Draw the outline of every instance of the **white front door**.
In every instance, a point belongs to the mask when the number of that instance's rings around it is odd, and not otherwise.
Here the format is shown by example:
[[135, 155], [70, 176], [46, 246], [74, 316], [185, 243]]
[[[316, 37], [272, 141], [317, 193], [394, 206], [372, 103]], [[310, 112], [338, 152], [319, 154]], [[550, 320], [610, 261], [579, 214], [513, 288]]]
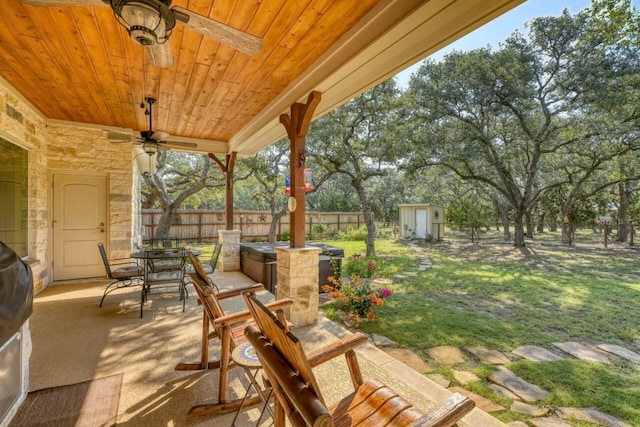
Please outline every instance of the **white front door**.
[[415, 214], [416, 222], [415, 230], [416, 238], [426, 238], [427, 230], [427, 211], [422, 209], [418, 209]]
[[107, 177], [103, 175], [86, 175], [54, 174], [53, 179], [53, 217], [52, 221], [53, 229], [53, 280], [66, 280], [102, 276], [106, 274], [98, 249], [98, 243], [105, 243], [107, 232]]

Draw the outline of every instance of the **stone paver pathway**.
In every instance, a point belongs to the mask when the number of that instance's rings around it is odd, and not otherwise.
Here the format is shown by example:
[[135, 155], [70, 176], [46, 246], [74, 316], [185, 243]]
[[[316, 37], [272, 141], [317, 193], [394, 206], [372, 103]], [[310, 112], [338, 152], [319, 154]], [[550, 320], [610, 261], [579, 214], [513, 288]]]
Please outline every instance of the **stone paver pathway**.
[[562, 407], [558, 409], [559, 416], [564, 419], [574, 418], [580, 420], [586, 421], [608, 427], [632, 427], [632, 426], [619, 420], [616, 418], [592, 408], [572, 408]]
[[527, 345], [516, 348], [512, 353], [520, 357], [533, 361], [555, 361], [562, 360], [562, 358], [554, 353], [544, 348], [532, 345]]
[[581, 360], [594, 361], [604, 363], [610, 363], [610, 355], [603, 351], [598, 349], [594, 346], [577, 342], [566, 342], [562, 343], [552, 343], [557, 347]]
[[493, 373], [489, 379], [493, 382], [505, 388], [506, 388], [526, 402], [531, 403], [549, 396], [549, 392], [534, 384], [528, 382], [519, 377], [504, 367], [500, 366], [497, 371]]
[[529, 415], [536, 417], [541, 417], [546, 415], [550, 410], [546, 408], [541, 408], [521, 401], [515, 400], [510, 407], [511, 411], [517, 412]]
[[495, 350], [486, 349], [477, 347], [467, 347], [466, 349], [471, 353], [475, 355], [483, 363], [488, 364], [501, 365], [505, 364], [510, 363], [509, 358], [499, 351]]
[[466, 360], [462, 352], [458, 347], [450, 346], [438, 346], [426, 350], [426, 353], [437, 362], [442, 365], [447, 366], [451, 366], [459, 364], [464, 363]]
[[617, 345], [609, 344], [601, 344], [596, 346], [599, 349], [611, 353], [628, 360], [634, 363], [640, 364], [640, 354], [636, 353], [625, 348]]

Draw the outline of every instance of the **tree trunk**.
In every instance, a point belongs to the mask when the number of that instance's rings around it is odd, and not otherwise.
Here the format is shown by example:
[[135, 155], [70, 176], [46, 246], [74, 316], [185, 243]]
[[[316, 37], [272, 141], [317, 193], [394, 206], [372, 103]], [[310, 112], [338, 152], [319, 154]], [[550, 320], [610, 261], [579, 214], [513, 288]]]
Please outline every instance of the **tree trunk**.
[[546, 215], [547, 214], [543, 212], [542, 214], [538, 216], [537, 225], [537, 229], [535, 230], [539, 233], [543, 233], [544, 231], [544, 224]]
[[525, 247], [525, 241], [524, 224], [523, 220], [524, 216], [524, 211], [520, 211], [518, 212], [514, 212], [514, 247]]
[[618, 234], [617, 241], [626, 243], [629, 230], [628, 212], [631, 200], [633, 189], [632, 191], [631, 181], [627, 180], [618, 184], [619, 198], [618, 221]]
[[[509, 220], [509, 215], [508, 208], [499, 203], [495, 198], [492, 198], [492, 202], [494, 207], [494, 210], [499, 218], [503, 229], [503, 234], [505, 241], [511, 241], [510, 225]], [[496, 231], [499, 231], [500, 225], [496, 222]]]
[[375, 227], [374, 217], [369, 200], [365, 192], [365, 189], [360, 181], [353, 178], [351, 184], [358, 193], [363, 212], [363, 219], [367, 228], [367, 237], [365, 242], [366, 246], [366, 257], [376, 257], [375, 246], [376, 225]]
[[173, 205], [174, 204], [169, 204], [163, 211], [159, 219], [153, 238], [157, 240], [164, 239], [168, 239], [170, 229], [177, 210]]
[[526, 224], [527, 234], [526, 232], [526, 237], [531, 238], [535, 237], [534, 236], [534, 226], [533, 217], [529, 211], [524, 212], [524, 216]]
[[270, 225], [268, 241], [270, 243], [275, 243], [277, 239], [277, 228], [280, 218], [284, 216], [288, 210], [284, 209], [278, 212], [272, 212], [271, 218], [272, 218]]
[[567, 214], [561, 209], [560, 214], [562, 221], [562, 243], [569, 244], [567, 245], [572, 245], [573, 237], [573, 228], [569, 218]]

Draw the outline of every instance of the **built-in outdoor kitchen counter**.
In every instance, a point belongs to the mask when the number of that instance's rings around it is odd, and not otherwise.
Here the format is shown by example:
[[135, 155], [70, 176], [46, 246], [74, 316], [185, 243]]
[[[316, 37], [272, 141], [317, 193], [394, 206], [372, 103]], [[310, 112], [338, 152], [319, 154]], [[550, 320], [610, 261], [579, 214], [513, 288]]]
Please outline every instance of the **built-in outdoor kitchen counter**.
[[[241, 263], [241, 272], [258, 283], [262, 283], [270, 292], [275, 294], [275, 288], [277, 281], [276, 254], [275, 247], [290, 247], [289, 242], [284, 242], [280, 243], [243, 243], [240, 245]], [[344, 249], [323, 244], [311, 243], [306, 246], [317, 247], [322, 249], [319, 259], [319, 292], [323, 292], [322, 286], [328, 283], [327, 278], [339, 273], [339, 271], [334, 272], [332, 264], [339, 270], [342, 264], [342, 260], [344, 256]]]

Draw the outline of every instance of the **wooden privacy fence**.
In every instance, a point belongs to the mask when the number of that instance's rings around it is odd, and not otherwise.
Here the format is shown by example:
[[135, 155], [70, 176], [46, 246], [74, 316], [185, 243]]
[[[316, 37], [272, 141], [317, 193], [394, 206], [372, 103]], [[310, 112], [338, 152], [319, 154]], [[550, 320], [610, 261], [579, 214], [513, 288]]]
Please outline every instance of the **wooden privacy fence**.
[[[224, 230], [226, 225], [224, 211], [196, 210], [179, 210], [174, 218], [168, 237], [191, 242], [205, 242], [218, 240], [218, 230]], [[318, 233], [320, 229], [324, 235], [336, 235], [340, 232], [346, 231], [349, 227], [356, 229], [364, 224], [363, 214], [356, 212], [306, 212], [306, 234]], [[241, 237], [242, 241], [264, 240], [268, 239], [271, 220], [271, 213], [264, 211], [235, 211], [233, 220], [234, 228], [241, 231]], [[145, 241], [154, 238], [157, 225], [162, 211], [153, 209], [142, 209], [143, 238]], [[290, 230], [289, 215], [285, 215], [279, 219], [277, 227], [277, 237]]]

